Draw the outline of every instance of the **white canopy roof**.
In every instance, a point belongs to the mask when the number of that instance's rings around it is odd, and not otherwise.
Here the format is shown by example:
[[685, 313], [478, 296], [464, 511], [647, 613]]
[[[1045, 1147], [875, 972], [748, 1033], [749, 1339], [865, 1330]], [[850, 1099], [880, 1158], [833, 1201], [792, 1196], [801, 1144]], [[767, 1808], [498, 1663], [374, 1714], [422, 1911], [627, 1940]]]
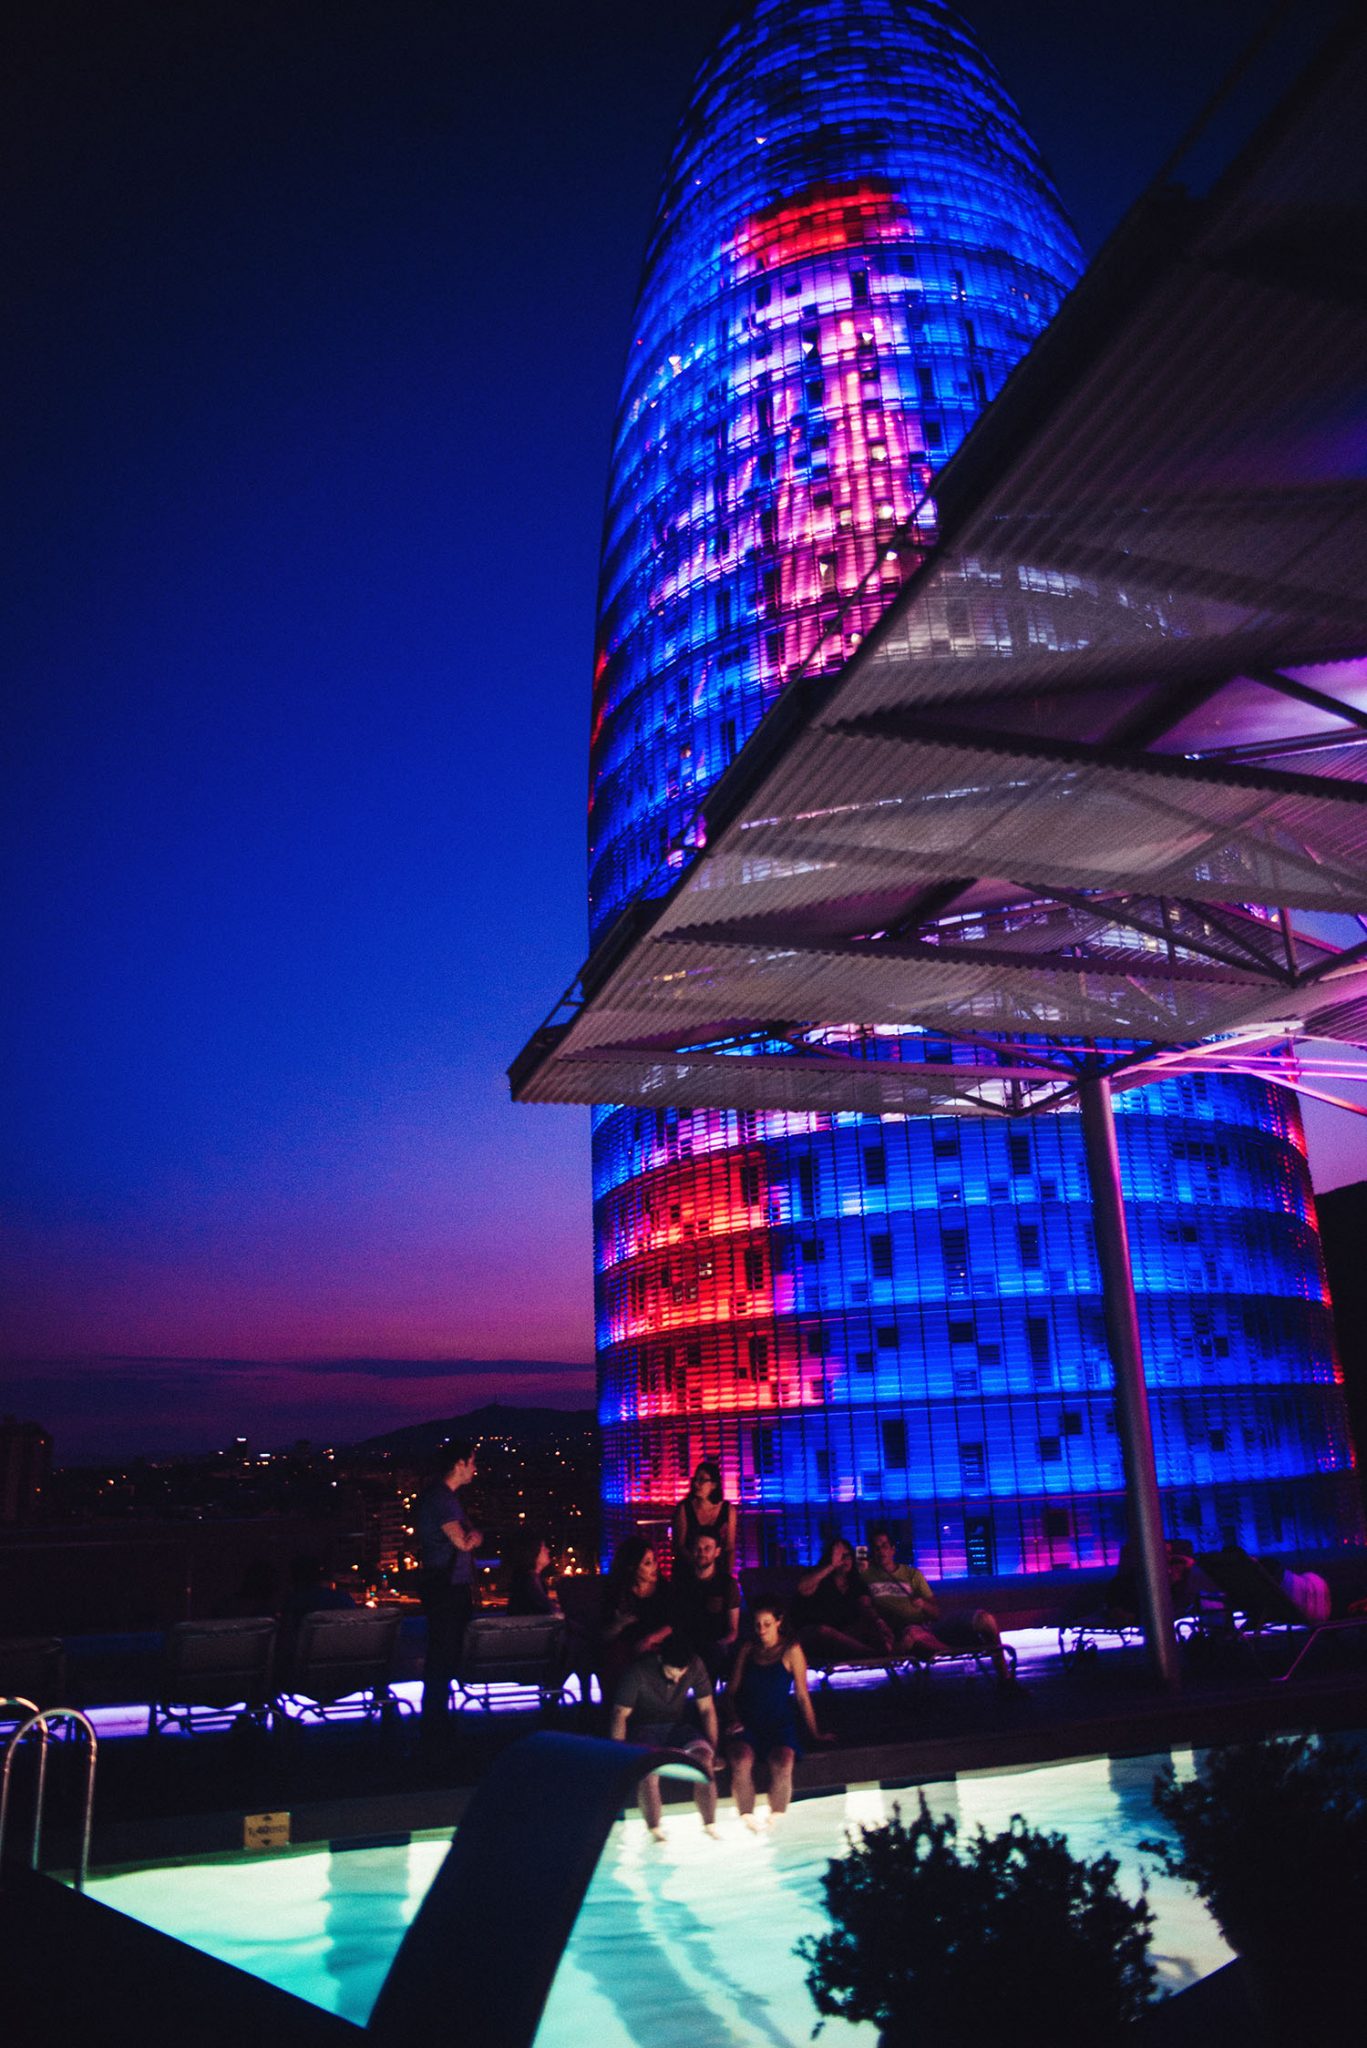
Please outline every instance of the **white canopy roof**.
[[[511, 1070], [518, 1099], [897, 1112], [1026, 1109], [1058, 1102], [1081, 1064], [1223, 1066], [1284, 1075], [1292, 1038], [1367, 1044], [1367, 154], [1361, 147], [1367, 32], [1347, 29], [1204, 203], [1161, 190], [1141, 204], [936, 484], [937, 544], [850, 658], [838, 624], [706, 802], [668, 892], [631, 906]], [[1300, 1050], [1295, 1059], [1331, 1079], [1343, 1056]]]

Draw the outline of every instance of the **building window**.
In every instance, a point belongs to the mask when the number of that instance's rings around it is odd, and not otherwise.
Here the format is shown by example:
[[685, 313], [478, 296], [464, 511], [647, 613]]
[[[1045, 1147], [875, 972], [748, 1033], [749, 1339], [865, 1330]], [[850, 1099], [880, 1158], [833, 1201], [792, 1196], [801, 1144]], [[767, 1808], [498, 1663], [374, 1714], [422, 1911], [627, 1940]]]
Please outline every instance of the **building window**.
[[975, 1517], [964, 1520], [966, 1560], [970, 1574], [978, 1576], [991, 1576], [995, 1569], [995, 1551], [990, 1520], [983, 1517]]
[[1047, 1317], [1031, 1316], [1026, 1319], [1027, 1346], [1032, 1372], [1033, 1383], [1037, 1388], [1053, 1385], [1053, 1370], [1050, 1355], [1050, 1334]]
[[817, 1206], [817, 1184], [816, 1163], [808, 1153], [798, 1160], [798, 1188], [804, 1214], [810, 1217], [815, 1215]]

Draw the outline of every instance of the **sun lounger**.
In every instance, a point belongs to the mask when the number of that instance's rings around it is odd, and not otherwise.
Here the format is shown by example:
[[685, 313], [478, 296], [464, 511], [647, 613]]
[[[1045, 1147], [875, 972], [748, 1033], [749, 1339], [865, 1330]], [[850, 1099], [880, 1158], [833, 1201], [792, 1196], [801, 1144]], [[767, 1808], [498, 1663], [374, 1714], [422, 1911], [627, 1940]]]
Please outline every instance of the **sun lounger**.
[[1331, 1615], [1314, 1593], [1324, 1582], [1312, 1573], [1293, 1585], [1240, 1548], [1231, 1546], [1198, 1559], [1200, 1566], [1225, 1595], [1241, 1636], [1253, 1642], [1277, 1632], [1305, 1632], [1287, 1669], [1272, 1675], [1275, 1682], [1286, 1682], [1298, 1672], [1314, 1647], [1326, 1636], [1359, 1635], [1367, 1643], [1367, 1615]]

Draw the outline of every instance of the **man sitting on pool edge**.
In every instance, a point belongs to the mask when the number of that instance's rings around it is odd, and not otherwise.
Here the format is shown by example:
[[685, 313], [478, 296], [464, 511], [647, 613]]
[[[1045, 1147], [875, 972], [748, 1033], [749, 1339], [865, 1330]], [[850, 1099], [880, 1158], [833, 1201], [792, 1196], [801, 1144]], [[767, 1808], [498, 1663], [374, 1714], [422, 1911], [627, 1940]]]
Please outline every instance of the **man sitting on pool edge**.
[[1002, 1645], [997, 1619], [985, 1609], [977, 1609], [969, 1619], [941, 1618], [938, 1600], [927, 1579], [915, 1565], [898, 1563], [895, 1541], [887, 1530], [876, 1530], [870, 1537], [869, 1560], [863, 1576], [877, 1613], [894, 1629], [900, 1650], [929, 1662], [936, 1656], [962, 1650], [980, 1651], [992, 1661], [1000, 1685], [1013, 1682], [1015, 1671]]
[[[694, 1797], [706, 1832], [716, 1835], [717, 1791], [715, 1781], [719, 1735], [712, 1681], [704, 1664], [678, 1634], [671, 1634], [660, 1646], [637, 1657], [622, 1676], [613, 1699], [610, 1733], [613, 1740], [630, 1741], [649, 1747], [683, 1750], [707, 1775], [693, 1785]], [[650, 1833], [657, 1842], [666, 1839], [662, 1823], [663, 1804], [658, 1773], [652, 1773], [640, 1780], [639, 1802]], [[702, 1728], [702, 1735], [685, 1717], [690, 1696], [694, 1701]]]

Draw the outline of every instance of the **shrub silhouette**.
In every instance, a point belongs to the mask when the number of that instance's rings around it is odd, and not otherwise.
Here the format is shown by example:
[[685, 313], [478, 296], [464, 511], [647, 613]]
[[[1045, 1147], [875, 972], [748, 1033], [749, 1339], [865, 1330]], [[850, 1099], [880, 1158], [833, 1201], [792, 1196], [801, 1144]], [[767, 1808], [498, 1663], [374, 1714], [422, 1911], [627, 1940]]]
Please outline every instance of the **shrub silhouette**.
[[1194, 1780], [1179, 1785], [1170, 1764], [1155, 1779], [1154, 1802], [1178, 1839], [1143, 1843], [1169, 1873], [1195, 1886], [1232, 1947], [1243, 1958], [1283, 2039], [1310, 2040], [1322, 2028], [1353, 2027], [1343, 2038], [1359, 2037], [1363, 2000], [1362, 1953], [1367, 1934], [1367, 1766], [1340, 1745], [1303, 1735], [1225, 1747], [1207, 1753]]
[[979, 1829], [961, 1847], [953, 1817], [932, 1818], [922, 1793], [917, 1816], [905, 1823], [898, 1807], [890, 1823], [851, 1831], [849, 1855], [830, 1863], [822, 1881], [833, 1930], [798, 1943], [798, 1952], [808, 1964], [807, 1985], [821, 2015], [877, 2022], [888, 2048], [960, 2037], [968, 2027], [972, 2038], [1093, 2048], [1118, 2041], [1152, 1996], [1153, 1970], [1148, 1953], [1153, 1918], [1146, 1901], [1130, 1902], [1115, 1886], [1118, 1863], [1108, 1854], [1087, 1862], [1071, 1854], [1065, 1836], [1030, 1829], [1019, 1814], [996, 1836]]

